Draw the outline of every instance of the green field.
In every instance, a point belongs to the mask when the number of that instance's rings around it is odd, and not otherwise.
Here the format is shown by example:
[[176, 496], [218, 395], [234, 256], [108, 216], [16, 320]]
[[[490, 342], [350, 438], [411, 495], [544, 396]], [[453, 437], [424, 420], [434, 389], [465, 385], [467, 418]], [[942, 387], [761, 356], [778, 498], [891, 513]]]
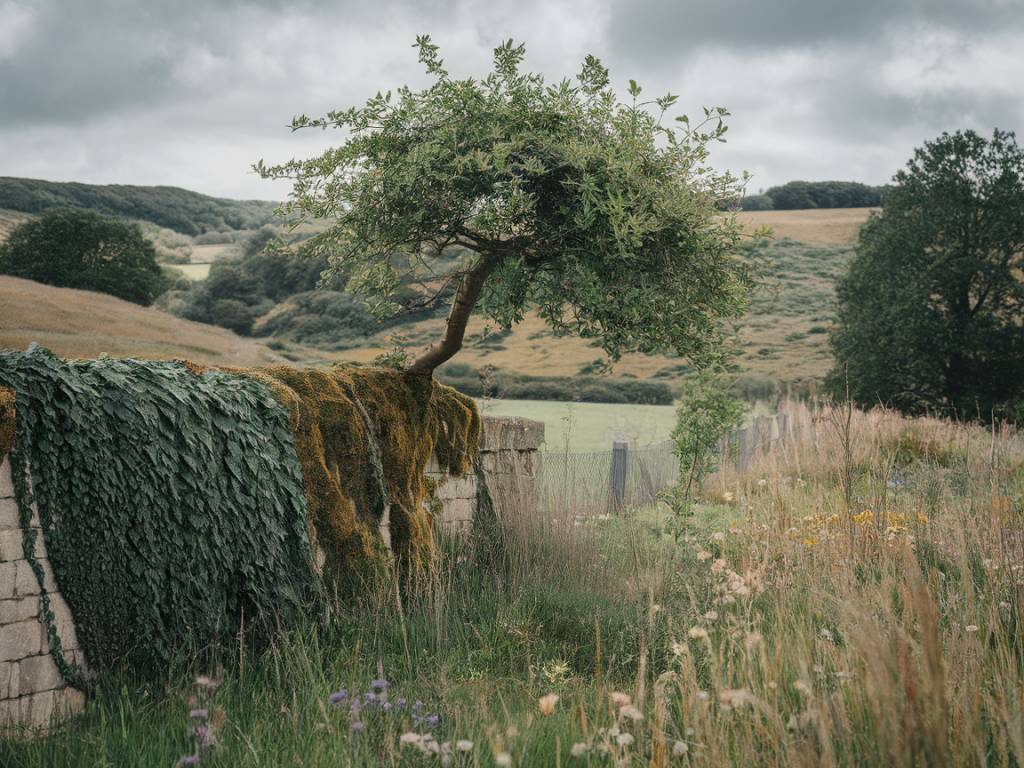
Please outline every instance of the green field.
[[643, 446], [668, 440], [675, 420], [675, 406], [540, 401], [524, 400], [488, 399], [477, 401], [483, 414], [520, 417], [544, 422], [546, 429], [545, 451], [558, 451], [586, 452], [610, 450], [612, 441], [620, 436], [628, 439], [633, 446]]
[[191, 264], [176, 264], [168, 266], [182, 273], [188, 278], [193, 281], [199, 281], [204, 280], [208, 277], [211, 265], [210, 263], [193, 263]]

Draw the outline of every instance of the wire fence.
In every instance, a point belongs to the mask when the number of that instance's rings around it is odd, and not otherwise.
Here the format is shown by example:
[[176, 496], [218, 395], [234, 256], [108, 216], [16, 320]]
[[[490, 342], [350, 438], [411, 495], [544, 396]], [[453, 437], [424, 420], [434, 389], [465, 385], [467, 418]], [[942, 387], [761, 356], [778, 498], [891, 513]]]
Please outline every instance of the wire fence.
[[[608, 514], [655, 503], [661, 492], [678, 480], [678, 460], [673, 451], [671, 441], [633, 449], [626, 441], [616, 441], [609, 451], [582, 453], [544, 453], [539, 481], [540, 500], [548, 511], [569, 510], [580, 516]], [[784, 443], [791, 427], [787, 414], [756, 418], [748, 427], [730, 432], [721, 439], [717, 447], [722, 464], [731, 463], [743, 470], [758, 453], [774, 450]]]

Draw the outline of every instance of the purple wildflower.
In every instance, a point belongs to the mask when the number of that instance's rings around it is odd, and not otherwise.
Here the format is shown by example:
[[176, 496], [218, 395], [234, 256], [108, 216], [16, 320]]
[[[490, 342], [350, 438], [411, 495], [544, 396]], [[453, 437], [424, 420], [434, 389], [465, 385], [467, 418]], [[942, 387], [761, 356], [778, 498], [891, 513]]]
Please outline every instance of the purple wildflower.
[[176, 764], [176, 766], [194, 766], [200, 764], [200, 758], [198, 754], [194, 754], [181, 757]]
[[361, 733], [365, 731], [365, 723], [361, 720], [355, 720], [351, 723], [350, 730], [354, 733]]
[[349, 695], [347, 689], [341, 689], [330, 694], [328, 698], [330, 703], [336, 706], [342, 705], [348, 701]]
[[389, 688], [389, 684], [387, 680], [382, 678], [371, 681], [371, 686], [374, 690], [379, 691], [385, 691]]
[[403, 710], [407, 704], [407, 700], [404, 698], [399, 698], [394, 702], [394, 706], [396, 710]]
[[379, 699], [378, 694], [371, 692], [366, 692], [363, 697], [363, 701], [364, 705], [371, 708], [375, 706], [379, 703]]
[[208, 719], [209, 713], [207, 708], [198, 708], [190, 710], [189, 715], [190, 719], [199, 719], [204, 720]]

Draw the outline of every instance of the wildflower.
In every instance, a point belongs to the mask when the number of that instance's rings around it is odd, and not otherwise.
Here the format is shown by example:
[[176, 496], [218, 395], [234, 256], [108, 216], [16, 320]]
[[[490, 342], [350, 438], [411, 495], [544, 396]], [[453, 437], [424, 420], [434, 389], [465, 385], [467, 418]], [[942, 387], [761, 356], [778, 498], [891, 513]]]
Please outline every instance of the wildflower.
[[423, 738], [421, 734], [413, 732], [405, 732], [400, 736], [399, 743], [402, 745], [418, 745], [422, 742]]
[[805, 547], [809, 548], [813, 548], [818, 542], [817, 538], [811, 537], [806, 537], [803, 542]]
[[350, 729], [352, 733], [361, 733], [365, 731], [365, 722], [361, 720], [353, 720], [350, 725]]
[[578, 742], [573, 744], [570, 751], [571, 756], [577, 758], [581, 757], [589, 751], [589, 746], [584, 742]]
[[331, 693], [328, 698], [329, 702], [330, 703], [336, 706], [340, 706], [344, 704], [348, 701], [349, 695], [347, 689], [341, 689], [341, 690]]
[[702, 562], [706, 561], [712, 557], [711, 553], [705, 550], [699, 550], [696, 555], [697, 559]]
[[215, 690], [220, 684], [220, 682], [208, 676], [197, 676], [195, 683], [198, 688], [211, 692]]
[[693, 639], [706, 639], [709, 637], [708, 632], [704, 629], [696, 626], [689, 629], [688, 636]]
[[198, 754], [194, 754], [181, 757], [177, 762], [175, 766], [194, 766], [200, 764], [200, 758]]
[[969, 633], [975, 633], [979, 631], [979, 627], [976, 625], [971, 624], [965, 627], [965, 631]]
[[718, 613], [714, 610], [706, 612], [703, 616], [703, 618], [709, 621], [714, 621], [718, 619]]
[[919, 524], [926, 524], [930, 521], [926, 514], [922, 512], [918, 512], [916, 517]]
[[208, 709], [204, 708], [198, 708], [196, 709], [191, 709], [189, 715], [190, 719], [197, 719], [206, 720], [209, 714]]
[[759, 648], [763, 643], [763, 635], [759, 632], [754, 631], [747, 633], [745, 640], [745, 647], [749, 650], [753, 650]]
[[721, 572], [727, 568], [728, 564], [724, 559], [719, 558], [714, 561], [711, 566], [711, 570], [713, 573], [717, 573]]
[[216, 745], [217, 739], [213, 730], [209, 727], [205, 725], [198, 725], [193, 728], [193, 735], [196, 745], [200, 750], [210, 748]]
[[678, 740], [673, 744], [672, 751], [672, 755], [676, 757], [686, 755], [688, 752], [688, 744], [684, 741]]
[[1011, 608], [1011, 604], [1006, 601], [1002, 601], [999, 603], [999, 607], [1004, 610], [1008, 610]]
[[760, 478], [757, 483], [759, 487], [763, 487], [767, 485], [767, 479], [763, 478]]
[[371, 687], [376, 691], [381, 692], [385, 691], [389, 688], [389, 684], [387, 680], [383, 679], [376, 679], [371, 682]]
[[610, 700], [614, 707], [619, 708], [632, 704], [631, 697], [624, 693], [618, 692], [612, 692], [610, 695]]
[[470, 752], [473, 748], [473, 742], [468, 740], [463, 739], [457, 741], [455, 746], [458, 751], [463, 752]]
[[543, 715], [548, 716], [554, 713], [559, 697], [557, 694], [552, 693], [544, 696], [539, 699], [538, 704], [540, 710]]
[[674, 640], [671, 644], [671, 650], [674, 655], [680, 657], [689, 653], [689, 647], [685, 642], [681, 643]]
[[507, 752], [501, 751], [495, 757], [495, 764], [501, 768], [507, 768], [512, 765], [512, 756]]
[[821, 628], [820, 633], [821, 637], [829, 641], [830, 642], [834, 642], [834, 637], [830, 630], [826, 628]]
[[629, 733], [621, 733], [616, 736], [616, 741], [619, 746], [628, 746], [634, 744], [634, 737]]
[[626, 705], [621, 708], [619, 712], [620, 716], [628, 718], [634, 721], [639, 721], [643, 719], [643, 716], [639, 709], [632, 705]]
[[722, 542], [725, 538], [725, 534], [719, 531], [714, 533], [711, 538], [717, 542]]
[[700, 701], [705, 702], [709, 701], [711, 695], [707, 691], [701, 690], [697, 692], [697, 697]]
[[730, 503], [734, 500], [734, 494], [727, 491], [722, 494], [722, 497], [725, 502]]

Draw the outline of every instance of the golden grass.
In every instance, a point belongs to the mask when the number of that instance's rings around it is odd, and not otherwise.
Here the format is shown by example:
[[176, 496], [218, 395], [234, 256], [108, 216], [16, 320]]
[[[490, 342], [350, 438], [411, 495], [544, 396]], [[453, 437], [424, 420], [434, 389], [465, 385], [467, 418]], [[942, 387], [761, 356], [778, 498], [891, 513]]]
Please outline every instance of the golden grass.
[[750, 230], [765, 226], [772, 228], [774, 237], [778, 239], [788, 238], [801, 242], [816, 245], [835, 245], [852, 244], [856, 242], [859, 229], [873, 209], [863, 208], [840, 208], [832, 209], [778, 211], [750, 211], [738, 213], [738, 219]]
[[9, 235], [13, 229], [34, 217], [30, 214], [4, 209], [0, 209], [0, 242], [4, 241]]
[[147, 308], [103, 294], [49, 286], [18, 278], [0, 275], [0, 347], [22, 349], [35, 341], [61, 356], [71, 358], [95, 357], [105, 353], [113, 356], [155, 359], [187, 358], [203, 364], [229, 366], [258, 366], [285, 362], [283, 358], [261, 343], [240, 337], [225, 329], [183, 320], [153, 308]]

